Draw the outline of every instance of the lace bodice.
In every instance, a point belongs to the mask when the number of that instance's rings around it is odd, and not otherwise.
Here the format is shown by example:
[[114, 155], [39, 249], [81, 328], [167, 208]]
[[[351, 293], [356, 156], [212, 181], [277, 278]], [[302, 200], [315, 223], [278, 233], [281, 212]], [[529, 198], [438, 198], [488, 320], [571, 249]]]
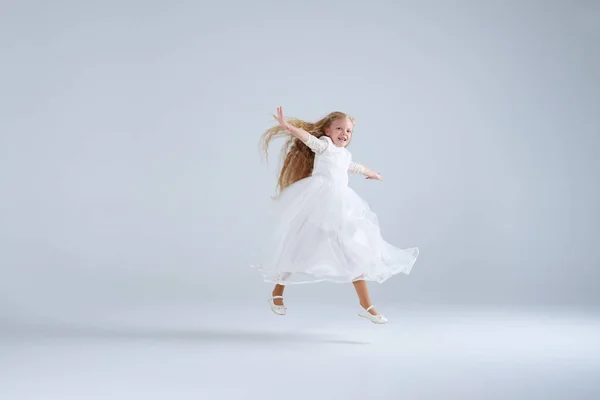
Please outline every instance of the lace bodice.
[[345, 148], [335, 146], [329, 137], [325, 136], [318, 138], [310, 134], [308, 139], [305, 143], [315, 154], [314, 166], [312, 176], [318, 175], [323, 176], [344, 184], [348, 184], [348, 172], [356, 174], [363, 174], [366, 168], [358, 163], [352, 161], [351, 153]]

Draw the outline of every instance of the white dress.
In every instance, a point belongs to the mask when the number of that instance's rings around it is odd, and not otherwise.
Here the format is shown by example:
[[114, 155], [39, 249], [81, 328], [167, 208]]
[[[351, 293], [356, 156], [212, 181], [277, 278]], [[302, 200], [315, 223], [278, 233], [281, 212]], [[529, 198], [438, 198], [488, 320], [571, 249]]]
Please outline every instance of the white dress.
[[401, 272], [409, 275], [419, 253], [419, 248], [399, 249], [389, 244], [382, 238], [376, 215], [370, 209], [367, 203], [348, 186], [348, 173], [364, 173], [364, 167], [352, 161], [351, 153], [345, 148], [335, 146], [328, 136], [317, 138], [311, 135], [305, 144], [316, 154], [312, 175], [294, 183], [283, 190], [278, 198], [273, 201], [271, 227], [261, 260], [252, 266], [258, 269], [266, 282], [284, 284], [307, 283], [324, 281], [344, 283], [360, 279], [382, 283], [392, 276]]

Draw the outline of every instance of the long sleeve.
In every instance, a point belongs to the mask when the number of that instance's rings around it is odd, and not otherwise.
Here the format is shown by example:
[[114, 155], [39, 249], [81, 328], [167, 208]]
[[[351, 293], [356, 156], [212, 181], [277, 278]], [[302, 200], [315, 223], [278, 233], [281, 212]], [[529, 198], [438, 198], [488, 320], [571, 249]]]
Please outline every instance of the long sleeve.
[[349, 166], [348, 171], [355, 174], [364, 174], [365, 171], [365, 167], [362, 165], [353, 161], [351, 161]]
[[308, 141], [304, 142], [314, 153], [318, 154], [322, 154], [326, 150], [328, 146], [328, 142], [320, 139], [311, 134], [309, 134]]

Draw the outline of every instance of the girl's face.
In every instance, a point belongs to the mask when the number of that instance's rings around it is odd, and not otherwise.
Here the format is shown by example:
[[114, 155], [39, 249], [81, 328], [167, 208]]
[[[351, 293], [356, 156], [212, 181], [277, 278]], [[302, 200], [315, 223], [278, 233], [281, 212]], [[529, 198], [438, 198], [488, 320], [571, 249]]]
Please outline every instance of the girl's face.
[[347, 118], [341, 118], [332, 122], [330, 126], [325, 130], [325, 134], [330, 137], [332, 141], [336, 146], [340, 147], [344, 147], [348, 145], [352, 136], [353, 125], [351, 121]]

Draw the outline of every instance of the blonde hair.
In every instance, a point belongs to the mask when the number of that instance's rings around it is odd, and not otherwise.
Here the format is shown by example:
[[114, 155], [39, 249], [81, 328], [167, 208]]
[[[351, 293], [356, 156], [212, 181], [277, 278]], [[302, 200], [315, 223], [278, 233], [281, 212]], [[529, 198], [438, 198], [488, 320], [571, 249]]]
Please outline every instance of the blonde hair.
[[[278, 125], [270, 128], [262, 136], [261, 141], [262, 149], [266, 158], [268, 159], [268, 148], [271, 141], [278, 137], [289, 137], [281, 150], [282, 166], [279, 174], [277, 188], [280, 192], [290, 185], [311, 175], [315, 156], [314, 152], [307, 147], [301, 140], [295, 137]], [[308, 122], [295, 118], [288, 119], [287, 123], [297, 128], [303, 129], [316, 137], [320, 137], [325, 135], [325, 130], [335, 121], [339, 119], [346, 118], [355, 124], [354, 118], [342, 112], [336, 111], [329, 114], [315, 123]]]

